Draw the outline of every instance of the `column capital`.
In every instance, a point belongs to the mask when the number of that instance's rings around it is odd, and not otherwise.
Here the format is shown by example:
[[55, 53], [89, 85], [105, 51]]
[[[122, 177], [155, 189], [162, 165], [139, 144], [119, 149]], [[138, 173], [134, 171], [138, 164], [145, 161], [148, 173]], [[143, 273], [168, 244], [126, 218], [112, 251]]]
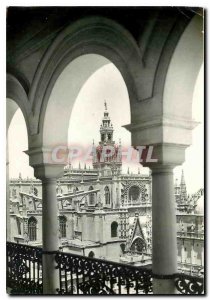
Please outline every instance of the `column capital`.
[[132, 123], [124, 126], [127, 130], [131, 132], [132, 136], [132, 142], [133, 146], [147, 145], [164, 143], [185, 145], [186, 147], [192, 144], [192, 131], [199, 123], [191, 119], [182, 118], [175, 116], [163, 114], [164, 115], [157, 115], [151, 116], [147, 119], [143, 119], [138, 123]]
[[157, 160], [155, 161], [151, 161], [147, 160], [147, 159], [140, 163], [145, 167], [149, 167], [153, 172], [169, 172], [169, 170], [174, 168], [175, 167], [184, 163], [185, 159], [185, 151], [187, 146], [178, 144], [161, 143], [163, 144], [158, 144], [150, 145], [153, 147], [152, 152], [152, 156], [151, 158]]
[[42, 164], [34, 166], [33, 165], [34, 171], [34, 173], [35, 177], [43, 181], [53, 182], [55, 180], [63, 176], [64, 168], [64, 166], [63, 165], [53, 164]]
[[64, 167], [66, 164], [67, 159], [66, 158], [68, 155], [68, 151], [64, 151], [62, 154], [61, 158], [57, 158], [57, 156], [58, 152], [54, 153], [54, 149], [52, 148], [34, 147], [24, 152], [29, 155], [29, 160], [30, 166], [34, 168], [34, 173], [35, 177], [41, 180], [51, 180], [56, 179], [62, 177], [64, 171]]
[[162, 115], [154, 115], [141, 120], [141, 122], [137, 123], [133, 123], [123, 126], [131, 132], [132, 140], [132, 146], [136, 148], [140, 146], [153, 146], [153, 153], [152, 158], [156, 158], [159, 162], [144, 161], [140, 163], [144, 166], [153, 169], [157, 169], [156, 165], [166, 165], [175, 167], [182, 164], [185, 160], [185, 149], [192, 144], [192, 131], [199, 123], [187, 118], [181, 118], [175, 115], [164, 114]]

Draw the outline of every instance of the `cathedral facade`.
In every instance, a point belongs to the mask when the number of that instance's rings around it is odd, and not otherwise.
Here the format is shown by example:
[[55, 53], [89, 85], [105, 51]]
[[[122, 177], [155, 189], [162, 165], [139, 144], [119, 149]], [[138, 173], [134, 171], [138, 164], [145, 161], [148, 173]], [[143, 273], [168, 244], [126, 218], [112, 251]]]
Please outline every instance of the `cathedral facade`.
[[[93, 143], [93, 168], [82, 167], [74, 168], [70, 163], [65, 167], [64, 176], [57, 181], [57, 201], [59, 209], [59, 225], [60, 249], [65, 252], [134, 264], [151, 265], [152, 237], [151, 215], [152, 183], [151, 176], [140, 174], [139, 170], [136, 174], [130, 174], [129, 169], [126, 175], [122, 173], [122, 155], [121, 142], [117, 145], [113, 139], [113, 127], [106, 104], [100, 128], [100, 140], [97, 146]], [[196, 195], [188, 196], [183, 173], [180, 184], [176, 180], [175, 187], [175, 195], [177, 206], [177, 248], [178, 261], [182, 270], [188, 272], [200, 272], [204, 263], [203, 249], [204, 245], [204, 237], [203, 211], [198, 211], [198, 202], [203, 192], [202, 188]], [[42, 186], [40, 181], [35, 179], [23, 179], [20, 173], [19, 179], [10, 179], [10, 216], [12, 241], [38, 246], [42, 246]]]

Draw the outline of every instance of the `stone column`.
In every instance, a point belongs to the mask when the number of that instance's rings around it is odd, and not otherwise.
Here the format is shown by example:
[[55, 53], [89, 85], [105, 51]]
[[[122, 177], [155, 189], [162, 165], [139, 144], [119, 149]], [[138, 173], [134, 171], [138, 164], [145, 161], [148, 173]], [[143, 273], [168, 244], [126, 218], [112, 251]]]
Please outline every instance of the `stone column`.
[[176, 217], [174, 191], [173, 166], [167, 165], [158, 165], [152, 167], [152, 237], [152, 269], [154, 274], [153, 287], [153, 294], [175, 294], [175, 287], [174, 280], [169, 277], [177, 272], [177, 248], [176, 225]]
[[57, 165], [41, 164], [34, 166], [34, 175], [42, 181], [42, 246], [43, 250], [42, 263], [43, 267], [42, 271], [43, 277], [43, 294], [56, 294], [56, 291], [59, 287], [59, 270], [54, 267], [56, 267], [55, 258], [55, 252], [59, 250], [59, 234], [58, 213], [59, 213], [57, 197], [56, 193], [57, 179], [61, 177], [63, 173], [63, 166]]
[[59, 288], [59, 273], [57, 269], [55, 269], [56, 264], [55, 263], [55, 255], [50, 252], [59, 251], [59, 237], [58, 210], [58, 206], [56, 194], [56, 178], [43, 178], [42, 181], [42, 232], [43, 248], [43, 252], [46, 252], [48, 254], [43, 254], [42, 260], [43, 262], [43, 294], [56, 294], [56, 288]]
[[[185, 149], [192, 144], [192, 130], [198, 124], [191, 119], [190, 111], [185, 105], [185, 111], [180, 112], [176, 108], [176, 102], [172, 103], [166, 95], [164, 89], [163, 93], [158, 94], [155, 87], [153, 96], [147, 101], [136, 101], [131, 111], [131, 124], [125, 126], [131, 133], [132, 146], [141, 153], [140, 162], [143, 166], [148, 167], [152, 170], [152, 204], [153, 248], [153, 271], [156, 276], [153, 282], [153, 294], [172, 294], [176, 293], [173, 278], [173, 273], [177, 272], [176, 218], [174, 193], [173, 168], [183, 164], [185, 160]], [[185, 104], [185, 100], [174, 94], [180, 102]], [[145, 146], [143, 152], [139, 151], [141, 146]], [[155, 82], [157, 88], [160, 82]], [[160, 103], [156, 102], [159, 96]], [[148, 149], [153, 149], [152, 154]]]

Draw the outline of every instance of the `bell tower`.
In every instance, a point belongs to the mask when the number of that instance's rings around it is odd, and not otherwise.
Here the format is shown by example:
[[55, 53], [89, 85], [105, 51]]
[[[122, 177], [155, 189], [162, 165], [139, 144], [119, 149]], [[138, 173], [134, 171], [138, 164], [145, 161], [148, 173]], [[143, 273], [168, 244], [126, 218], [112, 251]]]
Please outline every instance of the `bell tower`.
[[106, 101], [104, 103], [105, 108], [104, 113], [100, 127], [100, 139], [99, 144], [96, 148], [93, 141], [93, 167], [94, 169], [98, 169], [100, 171], [101, 175], [105, 176], [115, 174], [119, 174], [121, 171], [122, 160], [121, 149], [121, 144], [120, 142], [118, 146], [113, 139], [113, 133], [114, 131], [109, 114]]

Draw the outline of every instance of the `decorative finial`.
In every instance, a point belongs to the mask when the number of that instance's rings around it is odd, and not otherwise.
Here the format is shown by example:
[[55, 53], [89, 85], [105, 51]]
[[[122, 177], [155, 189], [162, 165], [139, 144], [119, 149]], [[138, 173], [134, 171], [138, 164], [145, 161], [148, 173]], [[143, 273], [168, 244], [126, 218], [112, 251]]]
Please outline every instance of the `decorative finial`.
[[107, 104], [105, 99], [104, 102], [105, 110], [107, 110]]

